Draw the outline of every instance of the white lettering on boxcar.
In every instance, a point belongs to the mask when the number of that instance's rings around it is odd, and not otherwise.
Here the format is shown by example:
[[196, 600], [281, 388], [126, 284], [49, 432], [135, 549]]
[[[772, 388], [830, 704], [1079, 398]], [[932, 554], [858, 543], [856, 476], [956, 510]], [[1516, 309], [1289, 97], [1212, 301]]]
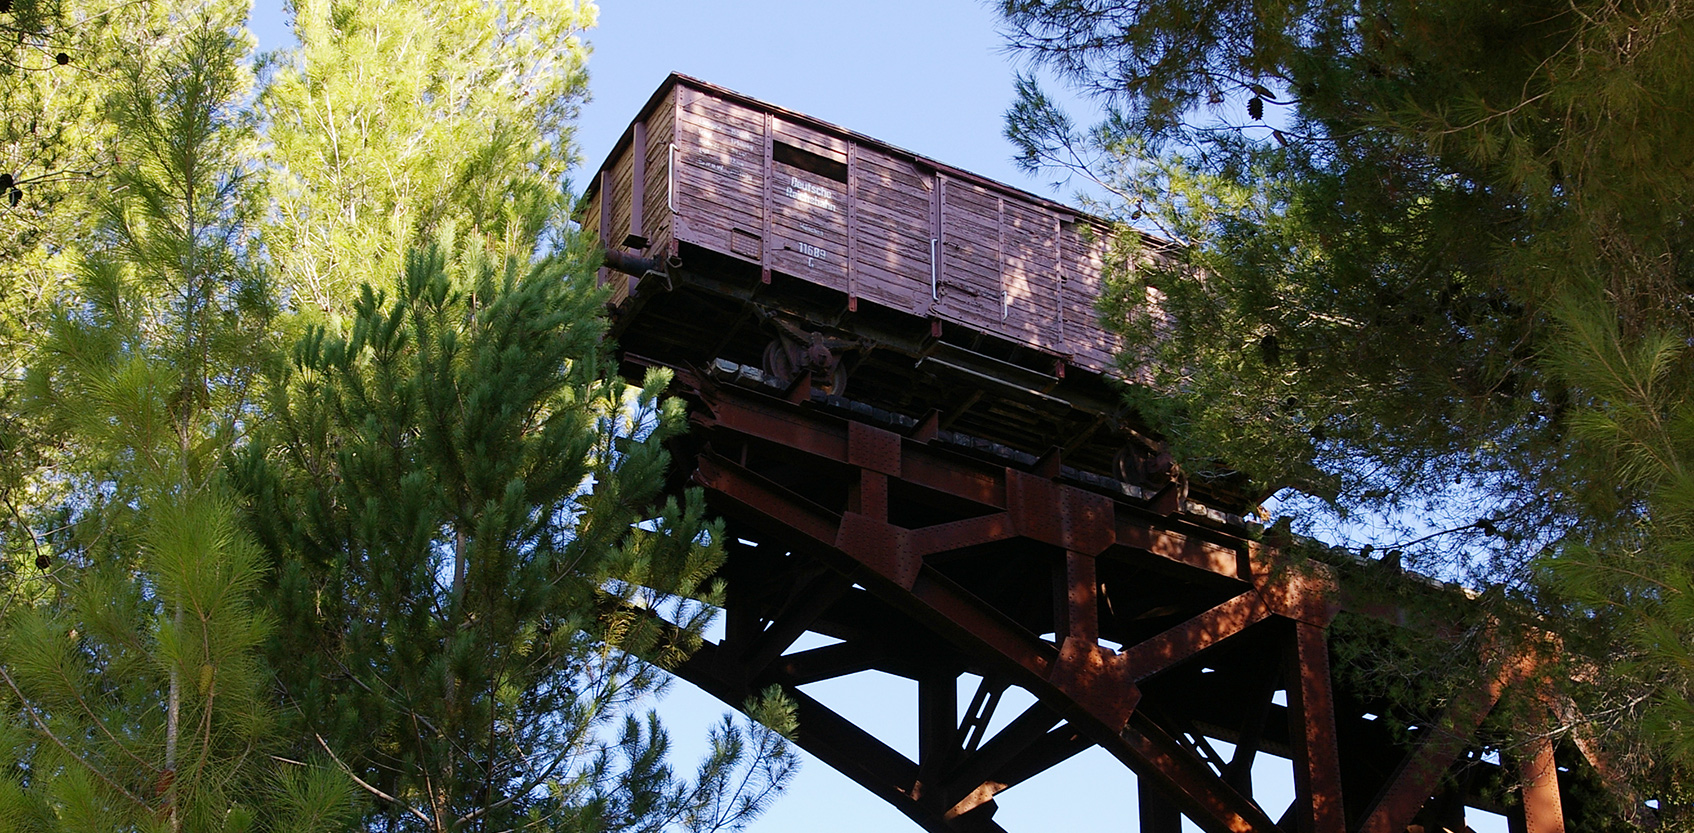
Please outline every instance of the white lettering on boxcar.
[[697, 167], [711, 170], [722, 175], [746, 182], [750, 182], [754, 179], [746, 172], [734, 166], [725, 164], [712, 156], [701, 153], [691, 154], [689, 161]]
[[833, 196], [828, 189], [822, 186], [806, 182], [790, 175], [790, 182], [787, 191], [787, 197], [832, 212], [836, 211]]

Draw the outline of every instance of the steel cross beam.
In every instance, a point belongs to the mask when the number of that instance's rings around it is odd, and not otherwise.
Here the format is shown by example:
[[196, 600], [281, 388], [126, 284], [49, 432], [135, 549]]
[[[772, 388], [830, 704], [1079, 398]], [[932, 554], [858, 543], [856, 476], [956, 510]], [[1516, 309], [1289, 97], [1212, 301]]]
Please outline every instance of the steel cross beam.
[[[1033, 471], [936, 445], [922, 432], [909, 436], [760, 391], [723, 386], [682, 368], [674, 385], [689, 403], [696, 445], [683, 462], [734, 536], [757, 544], [730, 548], [727, 636], [690, 658], [677, 673], [734, 706], [768, 685], [782, 686], [800, 706], [798, 743], [933, 831], [1000, 830], [992, 820], [997, 794], [1096, 743], [1133, 770], [1143, 785], [1143, 819], [1167, 830], [1177, 810], [1211, 833], [1336, 833], [1404, 830], [1500, 693], [1498, 684], [1480, 693], [1478, 703], [1456, 706], [1445, 739], [1410, 751], [1362, 818], [1348, 819], [1326, 630], [1342, 607], [1334, 579], [1321, 564], [1297, 569], [1278, 563], [1277, 553], [1162, 496], [1140, 501], [1059, 481], [1055, 464]], [[918, 681], [919, 760], [913, 761], [799, 691], [800, 685], [871, 668]], [[1196, 726], [1204, 716], [1171, 689], [1204, 684], [1206, 656], [1264, 658], [1244, 664], [1281, 677], [1288, 695], [1285, 709], [1267, 705], [1265, 683], [1217, 693], [1240, 712], [1256, 708], [1262, 717], [1242, 724], [1233, 761], [1222, 761]], [[1294, 761], [1296, 798], [1281, 826], [1254, 800], [1244, 775], [1259, 750], [1273, 745]], [[1038, 701], [991, 738], [983, 736], [1006, 685], [1018, 685]], [[1547, 807], [1558, 807], [1556, 780], [1536, 778], [1530, 833], [1550, 833]], [[955, 685], [967, 671], [985, 684], [961, 719]], [[795, 639], [809, 630], [842, 640], [827, 647], [790, 652]]]

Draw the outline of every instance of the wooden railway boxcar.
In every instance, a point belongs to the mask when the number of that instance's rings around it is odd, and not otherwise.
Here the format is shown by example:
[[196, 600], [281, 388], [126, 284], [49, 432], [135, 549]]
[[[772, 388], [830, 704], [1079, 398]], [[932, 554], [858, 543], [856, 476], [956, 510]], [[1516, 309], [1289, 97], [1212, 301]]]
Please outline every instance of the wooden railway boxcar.
[[[1095, 373], [1111, 373], [1119, 344], [1115, 335], [1098, 326], [1094, 306], [1100, 291], [1110, 225], [1071, 208], [832, 125], [675, 73], [661, 85], [620, 140], [587, 189], [583, 222], [609, 249], [663, 262], [692, 245], [777, 273], [841, 292], [850, 310], [864, 302], [967, 327], [1044, 353]], [[614, 302], [628, 293], [631, 277], [607, 269], [602, 278], [613, 283]]]

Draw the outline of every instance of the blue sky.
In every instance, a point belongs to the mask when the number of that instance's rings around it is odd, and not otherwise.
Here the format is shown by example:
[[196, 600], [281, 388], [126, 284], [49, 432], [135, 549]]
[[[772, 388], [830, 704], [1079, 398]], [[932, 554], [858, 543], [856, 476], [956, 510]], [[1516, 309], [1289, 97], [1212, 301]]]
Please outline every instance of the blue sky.
[[[667, 73], [677, 71], [810, 115], [1017, 187], [1069, 202], [1076, 184], [1057, 185], [1019, 173], [1011, 161], [1012, 148], [1001, 135], [1003, 113], [1011, 101], [1016, 60], [1005, 52], [990, 7], [973, 0], [858, 0], [841, 4], [708, 0], [612, 0], [601, 7], [599, 28], [589, 34], [592, 100], [584, 109], [577, 134], [586, 167], [576, 177], [584, 182]], [[995, 820], [1009, 831], [1136, 830], [1135, 778], [1121, 764], [1095, 748], [1001, 795]], [[760, 833], [783, 831], [918, 831], [903, 815], [826, 766], [808, 757], [791, 789], [750, 830]], [[915, 683], [872, 672], [806, 687], [808, 693], [915, 758]], [[721, 703], [678, 681], [657, 706], [672, 729], [678, 767], [686, 771], [704, 748], [704, 732], [724, 712]], [[289, 43], [281, 0], [259, 0], [252, 23], [263, 50]], [[1287, 763], [1262, 754], [1261, 794], [1275, 815], [1290, 789]], [[1506, 829], [1496, 819], [1472, 821], [1479, 833]], [[1029, 700], [1002, 705], [1007, 719]]]

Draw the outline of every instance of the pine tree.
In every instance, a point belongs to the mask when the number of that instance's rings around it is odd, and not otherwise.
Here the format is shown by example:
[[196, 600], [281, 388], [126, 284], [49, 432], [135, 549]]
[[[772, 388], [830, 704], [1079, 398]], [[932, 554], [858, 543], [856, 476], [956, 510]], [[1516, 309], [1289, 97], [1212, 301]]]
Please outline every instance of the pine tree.
[[[722, 527], [706, 522], [697, 490], [681, 502], [661, 496], [668, 459], [662, 444], [683, 426], [679, 405], [659, 398], [667, 380], [655, 374], [640, 391], [628, 391], [609, 366], [589, 252], [580, 248], [525, 259], [501, 255], [474, 239], [411, 252], [394, 298], [365, 287], [344, 337], [315, 328], [299, 345], [273, 405], [273, 441], [250, 447], [239, 470], [260, 537], [281, 566], [273, 592], [281, 623], [271, 649], [285, 697], [304, 723], [298, 734], [336, 758], [376, 800], [370, 820], [379, 829], [505, 829], [526, 824], [561, 830], [713, 829], [745, 822], [784, 781], [793, 763], [779, 735], [760, 727], [749, 738], [726, 722], [694, 784], [677, 779], [664, 761], [667, 739], [652, 714], [642, 721], [629, 714], [661, 681], [654, 663], [676, 662], [696, 645], [706, 608], [719, 592], [705, 583], [722, 559]], [[778, 730], [792, 725], [783, 703], [770, 702], [753, 710]]]
[[[110, 166], [110, 126], [98, 110], [110, 88], [120, 44], [145, 15], [126, 3], [18, 1], [0, 15], [0, 376], [12, 382], [20, 378], [54, 301], [60, 300], [64, 275], [74, 270], [79, 232], [90, 227], [95, 178]], [[32, 538], [19, 519], [35, 506], [54, 499], [55, 483], [41, 476], [53, 447], [37, 420], [22, 408], [20, 384], [0, 384], [0, 502], [6, 541], [22, 544]]]
[[592, 6], [518, 4], [421, 12], [409, 5], [301, 5], [302, 52], [275, 61], [260, 120], [252, 107], [243, 4], [213, 0], [188, 7], [127, 3], [100, 36], [112, 45], [77, 110], [108, 162], [84, 212], [66, 211], [31, 263], [74, 266], [74, 281], [40, 292], [42, 313], [17, 318], [17, 355], [29, 357], [23, 409], [5, 413], [34, 440], [30, 456], [10, 432], [0, 620], [0, 745], [15, 765], [0, 773], [0, 829], [315, 830], [361, 825], [381, 829], [707, 830], [744, 824], [782, 787], [794, 764], [781, 734], [793, 721], [779, 697], [748, 706], [769, 728], [723, 723], [693, 779], [672, 772], [665, 731], [644, 703], [665, 682], [660, 668], [687, 655], [719, 591], [707, 582], [721, 557], [721, 529], [705, 520], [697, 492], [666, 497], [664, 441], [682, 428], [679, 406], [661, 399], [662, 377], [632, 391], [611, 368], [588, 246], [565, 222], [568, 121], [583, 93], [582, 48], [568, 38], [592, 20]]
[[91, 112], [106, 88], [102, 78], [110, 65], [115, 34], [134, 22], [135, 15], [117, 4], [71, 0], [8, 0], [0, 4], [0, 110], [7, 118], [0, 126], [0, 209], [0, 241], [0, 253], [14, 259], [30, 249], [42, 233], [55, 227], [40, 228], [40, 216], [71, 195], [63, 185], [92, 177], [94, 167], [102, 167], [101, 121]]
[[[611, 366], [590, 269], [598, 256], [568, 223], [564, 169], [572, 159], [569, 123], [586, 92], [580, 31], [594, 20], [591, 4], [527, 0], [475, 7], [444, 3], [295, 6], [299, 52], [279, 60], [263, 97], [275, 218], [262, 235], [283, 287], [301, 311], [284, 329], [304, 333], [268, 407], [272, 432], [245, 452], [239, 469], [252, 525], [280, 568], [273, 593], [282, 625], [271, 647], [281, 686], [309, 752], [331, 754], [371, 797], [369, 823], [383, 829], [499, 829], [524, 824], [560, 829], [712, 829], [748, 821], [785, 782], [794, 762], [779, 733], [725, 722], [691, 782], [671, 773], [663, 729], [641, 706], [664, 680], [657, 668], [687, 655], [717, 591], [705, 582], [721, 559], [721, 529], [704, 520], [697, 493], [679, 502], [662, 497], [668, 461], [661, 444], [681, 428], [678, 406], [661, 400], [662, 378], [631, 392]], [[792, 722], [775, 699], [753, 710], [777, 730]]]
[[244, 231], [251, 195], [242, 188], [241, 154], [251, 139], [235, 108], [248, 87], [241, 8], [215, 4], [184, 9], [142, 8], [152, 26], [128, 30], [138, 34], [105, 102], [125, 162], [112, 171], [112, 189], [98, 201], [101, 222], [84, 240], [76, 284], [56, 309], [29, 372], [28, 395], [59, 444], [53, 470], [68, 494], [58, 509], [35, 523], [52, 525], [8, 565], [4, 618], [0, 620], [0, 694], [8, 766], [0, 780], [0, 827], [36, 830], [318, 830], [348, 816], [351, 784], [332, 770], [277, 759], [276, 713], [260, 648], [272, 625], [253, 595], [266, 568], [260, 551], [245, 532], [220, 472], [225, 451], [252, 417], [246, 385], [271, 313], [267, 289], [246, 254]]
[[[1072, 165], [1109, 187], [1123, 220], [1156, 226], [1182, 245], [1146, 268], [1120, 271], [1103, 312], [1135, 345], [1127, 361], [1157, 367], [1156, 385], [1135, 395], [1200, 471], [1220, 460], [1255, 473], [1266, 493], [1293, 484], [1340, 514], [1414, 512], [1446, 522], [1423, 548], [1407, 551], [1414, 564], [1510, 592], [1485, 595], [1535, 610], [1560, 631], [1581, 685], [1567, 687], [1602, 724], [1590, 727], [1673, 807], [1683, 807], [1694, 780], [1694, 682], [1687, 645], [1694, 643], [1694, 554], [1687, 546], [1694, 444], [1694, 316], [1689, 305], [1694, 174], [1689, 167], [1694, 8], [1683, 2], [1279, 2], [1006, 0], [1000, 7], [1014, 44], [1064, 80], [1101, 96], [1108, 118], [1094, 131], [1080, 130], [1027, 79], [1007, 124], [1027, 166]], [[1155, 330], [1144, 306], [1150, 294], [1170, 313]]]
[[595, 6], [575, 0], [507, 0], [497, 3], [379, 2], [350, 5], [317, 0], [293, 3], [297, 51], [273, 58], [272, 76], [262, 95], [276, 218], [265, 230], [265, 243], [282, 285], [299, 303], [337, 316], [348, 313], [362, 283], [401, 272], [408, 247], [427, 244], [443, 222], [508, 242], [508, 250], [520, 254], [538, 232], [562, 228], [569, 208], [563, 178], [572, 159], [571, 124], [586, 93], [584, 30], [594, 24]]

